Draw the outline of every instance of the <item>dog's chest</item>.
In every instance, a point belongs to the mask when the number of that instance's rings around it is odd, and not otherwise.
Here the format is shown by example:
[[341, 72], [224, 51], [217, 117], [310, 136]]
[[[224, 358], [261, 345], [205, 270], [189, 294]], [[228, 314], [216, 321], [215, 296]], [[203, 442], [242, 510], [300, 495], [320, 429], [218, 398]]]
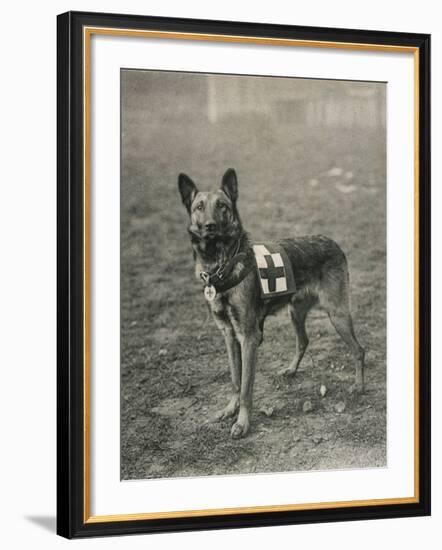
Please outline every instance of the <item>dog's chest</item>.
[[229, 304], [225, 297], [221, 294], [217, 294], [213, 300], [208, 302], [211, 312], [219, 316], [227, 316], [228, 314]]
[[235, 303], [234, 297], [223, 294], [218, 294], [213, 301], [209, 302], [209, 306], [216, 320], [221, 321], [221, 323], [226, 323], [236, 325], [239, 319], [239, 309]]

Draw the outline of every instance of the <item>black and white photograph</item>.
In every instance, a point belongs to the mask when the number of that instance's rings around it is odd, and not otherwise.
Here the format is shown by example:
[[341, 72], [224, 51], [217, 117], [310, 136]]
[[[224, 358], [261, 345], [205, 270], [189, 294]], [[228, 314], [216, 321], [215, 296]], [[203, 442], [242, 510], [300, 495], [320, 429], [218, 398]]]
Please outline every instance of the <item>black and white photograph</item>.
[[372, 0], [366, 9], [349, 0], [303, 2], [208, 2], [192, 0], [23, 2], [2, 5], [2, 136], [2, 286], [1, 509], [3, 549], [65, 550], [69, 540], [80, 550], [95, 542], [115, 550], [230, 550], [267, 550], [288, 545], [300, 550], [433, 549], [442, 532], [442, 403], [437, 388], [442, 386], [441, 320], [442, 232], [442, 185], [430, 183], [442, 181], [442, 133], [437, 123], [442, 87], [442, 28], [435, 0], [408, 5]]
[[121, 69], [120, 295], [121, 347], [121, 457], [121, 480], [378, 468], [387, 467], [386, 230], [386, 83], [244, 75]]

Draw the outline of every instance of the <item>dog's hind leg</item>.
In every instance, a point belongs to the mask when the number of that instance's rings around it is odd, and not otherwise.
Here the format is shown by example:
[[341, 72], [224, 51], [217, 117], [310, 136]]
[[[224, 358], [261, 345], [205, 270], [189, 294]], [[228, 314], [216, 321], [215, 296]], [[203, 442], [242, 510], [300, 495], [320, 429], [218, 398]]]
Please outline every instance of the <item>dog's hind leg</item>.
[[342, 265], [337, 268], [324, 272], [322, 290], [320, 297], [321, 303], [328, 314], [331, 322], [338, 333], [351, 350], [356, 360], [356, 387], [362, 394], [364, 390], [364, 363], [365, 351], [356, 338], [354, 331], [352, 318], [349, 306], [349, 291], [348, 276], [346, 265]]
[[294, 299], [288, 306], [290, 317], [296, 333], [296, 349], [294, 357], [289, 367], [283, 369], [278, 373], [279, 375], [294, 376], [296, 373], [302, 360], [309, 342], [305, 327], [306, 318], [309, 312], [316, 300], [309, 296], [302, 299]]
[[356, 360], [356, 387], [362, 394], [364, 390], [364, 364], [365, 350], [359, 343], [355, 335], [351, 315], [349, 311], [335, 311], [328, 312], [331, 321], [335, 329], [351, 350]]

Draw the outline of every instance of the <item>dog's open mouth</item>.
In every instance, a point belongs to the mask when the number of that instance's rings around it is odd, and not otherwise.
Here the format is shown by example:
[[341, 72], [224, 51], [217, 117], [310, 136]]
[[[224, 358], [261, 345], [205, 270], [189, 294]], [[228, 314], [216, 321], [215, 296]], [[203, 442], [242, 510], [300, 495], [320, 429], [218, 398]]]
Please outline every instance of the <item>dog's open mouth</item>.
[[215, 230], [205, 231], [197, 230], [192, 227], [191, 226], [188, 230], [193, 242], [208, 242], [206, 243], [213, 242], [219, 240], [223, 240], [223, 237], [221, 233]]
[[219, 247], [223, 245], [224, 239], [223, 235], [218, 231], [196, 231], [190, 228], [189, 227], [189, 231], [191, 238], [193, 244], [198, 246], [199, 250], [208, 256], [216, 256], [218, 252]]
[[215, 231], [207, 231], [202, 235], [202, 239], [208, 241], [213, 241], [218, 239], [221, 237], [220, 234]]

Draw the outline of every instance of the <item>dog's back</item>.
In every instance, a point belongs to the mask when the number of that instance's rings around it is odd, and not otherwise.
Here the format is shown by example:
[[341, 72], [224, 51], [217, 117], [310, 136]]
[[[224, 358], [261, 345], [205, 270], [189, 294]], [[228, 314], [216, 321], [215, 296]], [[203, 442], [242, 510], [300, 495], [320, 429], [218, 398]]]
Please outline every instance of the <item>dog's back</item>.
[[335, 301], [348, 300], [348, 274], [347, 261], [343, 251], [335, 241], [323, 235], [313, 235], [283, 239], [277, 242], [285, 249], [291, 263], [298, 292], [303, 293], [309, 293], [312, 297], [316, 295], [318, 299], [325, 298], [324, 293], [332, 292], [335, 296]]

